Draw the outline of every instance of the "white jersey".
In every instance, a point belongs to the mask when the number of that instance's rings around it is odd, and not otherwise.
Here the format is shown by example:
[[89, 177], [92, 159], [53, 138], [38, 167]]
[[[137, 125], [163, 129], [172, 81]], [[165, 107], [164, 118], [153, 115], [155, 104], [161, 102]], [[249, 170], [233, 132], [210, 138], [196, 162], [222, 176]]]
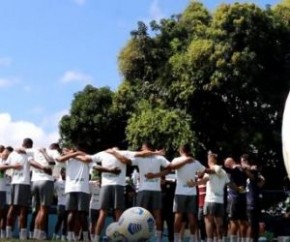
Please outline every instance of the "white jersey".
[[148, 179], [144, 176], [148, 173], [157, 173], [161, 171], [161, 167], [166, 168], [170, 163], [167, 159], [162, 156], [156, 155], [152, 155], [154, 156], [144, 157], [134, 157], [132, 160], [132, 165], [138, 166], [140, 175], [140, 178], [139, 191], [147, 190], [148, 191], [161, 191], [161, 182], [160, 184], [161, 179], [159, 178]]
[[81, 192], [90, 194], [89, 193], [89, 164], [85, 163], [73, 158], [72, 158], [66, 161], [66, 178], [65, 193], [76, 192]]
[[216, 173], [217, 174], [205, 174], [205, 177], [208, 177], [209, 179], [206, 184], [206, 191], [205, 202], [218, 203], [224, 203], [224, 188], [226, 184], [230, 182], [230, 181], [227, 174], [221, 167], [221, 166], [216, 165], [213, 167]]
[[23, 184], [30, 185], [30, 163], [29, 161], [33, 158], [26, 154], [21, 154], [14, 151], [9, 155], [9, 156], [6, 162], [7, 164], [12, 165], [18, 164], [22, 165], [22, 168], [18, 170], [17, 169], [13, 169], [12, 175], [12, 179], [11, 184]]
[[[94, 163], [100, 163], [103, 167], [108, 168], [113, 168], [117, 167], [122, 171], [118, 174], [117, 174], [106, 172], [102, 172], [101, 176], [102, 180], [102, 186], [113, 185], [120, 185], [125, 186], [126, 184], [126, 164], [121, 163], [115, 156], [104, 151], [103, 151], [91, 156], [89, 156]], [[129, 158], [134, 156], [135, 152], [125, 151], [118, 151], [120, 154]]]
[[[37, 149], [26, 149], [27, 154], [28, 154], [34, 158], [32, 159], [41, 165], [46, 167], [49, 166], [52, 168], [53, 168], [46, 159], [44, 155]], [[54, 180], [52, 175], [50, 175], [41, 170], [36, 168], [32, 168], [32, 175], [31, 180], [32, 182], [37, 181], [52, 181]]]
[[60, 179], [54, 182], [54, 192], [57, 197], [58, 203], [57, 201], [57, 205], [66, 205], [66, 201], [65, 186], [66, 182], [60, 178]]
[[98, 181], [91, 181], [89, 182], [90, 188], [91, 197], [90, 202], [90, 209], [100, 210], [100, 191], [101, 187], [100, 186], [100, 182]]
[[[0, 190], [1, 192], [6, 191], [6, 186], [5, 175], [5, 171], [0, 171]], [[0, 165], [5, 165], [5, 161], [0, 158]]]
[[[202, 172], [206, 169], [205, 168], [199, 161], [195, 160], [193, 162], [189, 163], [187, 163], [178, 169], [176, 171], [176, 181], [177, 179], [175, 194], [180, 195], [187, 195], [191, 196], [197, 194], [197, 188], [195, 187], [188, 187], [187, 182], [191, 180], [195, 181], [197, 172]], [[172, 164], [176, 163], [180, 163], [181, 161], [185, 159], [183, 156], [173, 159]]]

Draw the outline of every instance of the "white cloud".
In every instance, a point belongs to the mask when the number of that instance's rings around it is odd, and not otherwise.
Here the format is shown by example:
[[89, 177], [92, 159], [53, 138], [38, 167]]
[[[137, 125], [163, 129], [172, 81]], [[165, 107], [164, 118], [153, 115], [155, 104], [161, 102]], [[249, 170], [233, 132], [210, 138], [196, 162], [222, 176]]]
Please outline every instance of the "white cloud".
[[8, 57], [0, 57], [0, 67], [7, 67], [11, 65], [12, 61], [12, 59]]
[[10, 81], [7, 79], [0, 78], [0, 88], [2, 88], [6, 87], [10, 85]]
[[150, 18], [152, 20], [154, 20], [158, 21], [162, 19], [163, 17], [164, 19], [164, 14], [163, 14], [161, 9], [159, 5], [159, 0], [153, 0], [151, 3], [149, 10]]
[[85, 4], [86, 2], [86, 0], [74, 0], [74, 1], [77, 5], [81, 5], [80, 6]]
[[0, 88], [4, 88], [9, 87], [17, 83], [18, 82], [17, 79], [13, 78], [0, 78]]
[[47, 147], [51, 142], [58, 142], [59, 136], [57, 131], [47, 132], [41, 127], [31, 122], [20, 120], [16, 121], [12, 119], [11, 115], [8, 113], [0, 113], [0, 144], [6, 145], [10, 145], [14, 147], [20, 147], [21, 143], [24, 138], [29, 137], [33, 139], [36, 147]]
[[62, 77], [61, 80], [62, 83], [68, 83], [77, 82], [87, 84], [91, 83], [93, 80], [93, 78], [89, 75], [82, 72], [71, 70], [70, 71], [66, 71]]

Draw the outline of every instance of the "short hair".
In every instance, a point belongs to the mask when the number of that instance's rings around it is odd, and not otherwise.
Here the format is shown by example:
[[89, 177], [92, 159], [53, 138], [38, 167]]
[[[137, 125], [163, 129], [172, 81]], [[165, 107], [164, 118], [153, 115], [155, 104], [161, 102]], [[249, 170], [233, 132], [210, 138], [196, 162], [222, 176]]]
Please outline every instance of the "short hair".
[[30, 138], [25, 138], [23, 141], [23, 146], [26, 148], [32, 148], [33, 146], [33, 140]]
[[154, 150], [154, 147], [152, 143], [148, 141], [145, 141], [145, 143], [144, 141], [142, 145], [145, 145], [148, 149], [153, 150]]
[[249, 161], [250, 157], [248, 154], [242, 154], [240, 158], [245, 160], [248, 161]]
[[180, 146], [180, 150], [186, 154], [191, 155], [192, 155], [191, 146], [188, 142], [187, 144], [184, 144]]
[[50, 149], [55, 150], [59, 150], [60, 148], [60, 147], [58, 143], [51, 143], [49, 147]]
[[9, 152], [13, 152], [14, 148], [13, 150], [13, 147], [9, 146], [8, 145], [5, 149], [9, 151]]
[[4, 151], [5, 147], [4, 145], [0, 145], [0, 153], [2, 153]]

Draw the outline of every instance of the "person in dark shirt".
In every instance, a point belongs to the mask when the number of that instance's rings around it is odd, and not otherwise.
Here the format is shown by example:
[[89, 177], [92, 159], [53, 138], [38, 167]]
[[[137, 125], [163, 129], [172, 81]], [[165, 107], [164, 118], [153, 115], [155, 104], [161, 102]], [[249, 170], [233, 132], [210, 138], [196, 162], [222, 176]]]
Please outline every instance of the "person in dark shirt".
[[168, 240], [169, 242], [173, 242], [174, 240], [174, 214], [172, 209], [173, 207], [174, 194], [175, 194], [176, 181], [170, 180], [166, 180], [166, 178], [162, 176], [161, 180], [162, 200], [163, 207], [161, 212], [162, 216], [163, 224], [162, 222], [163, 225], [165, 220], [166, 222], [167, 228]]
[[261, 175], [259, 170], [258, 170], [257, 166], [253, 161], [248, 158], [250, 157], [246, 154], [241, 156], [241, 164], [247, 176], [246, 191], [246, 200], [248, 221], [250, 226], [248, 232], [248, 238], [252, 238], [253, 242], [257, 242], [259, 237], [259, 222], [261, 211], [260, 201], [261, 189], [265, 182], [265, 178]]
[[247, 178], [246, 174], [240, 164], [237, 163], [232, 157], [228, 157], [224, 163], [225, 169], [228, 174], [231, 181], [238, 187], [238, 191], [228, 186], [228, 194], [227, 198], [228, 206], [228, 212], [230, 223], [229, 236], [230, 234], [230, 242], [236, 242], [238, 235], [243, 240], [245, 240], [247, 235], [247, 226], [246, 203], [246, 184]]

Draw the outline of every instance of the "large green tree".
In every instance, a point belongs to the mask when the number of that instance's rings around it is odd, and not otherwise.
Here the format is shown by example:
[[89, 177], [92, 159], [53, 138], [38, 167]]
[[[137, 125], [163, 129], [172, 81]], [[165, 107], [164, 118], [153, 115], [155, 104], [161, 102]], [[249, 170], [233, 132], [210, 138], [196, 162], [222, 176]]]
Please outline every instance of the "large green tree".
[[88, 85], [81, 91], [75, 94], [71, 106], [70, 113], [62, 117], [59, 125], [62, 143], [75, 146], [87, 152], [92, 153], [117, 145], [122, 145], [124, 141], [124, 133], [125, 125], [117, 112], [113, 107], [113, 101], [114, 93], [108, 88], [96, 88], [90, 85]]

